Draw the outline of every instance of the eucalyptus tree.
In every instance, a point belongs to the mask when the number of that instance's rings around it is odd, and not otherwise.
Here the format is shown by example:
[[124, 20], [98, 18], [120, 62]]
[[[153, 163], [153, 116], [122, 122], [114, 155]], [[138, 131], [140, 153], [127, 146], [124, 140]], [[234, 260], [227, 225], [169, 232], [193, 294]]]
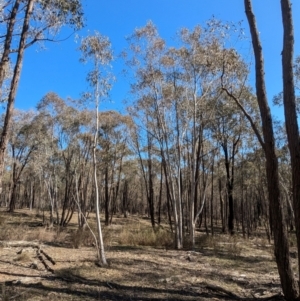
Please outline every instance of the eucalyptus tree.
[[[153, 156], [154, 158], [153, 150], [154, 146], [153, 139], [150, 129], [145, 132], [141, 127], [135, 125], [130, 129], [131, 137], [131, 147], [134, 153], [137, 155], [141, 172], [141, 177], [144, 182], [145, 192], [148, 205], [148, 210], [151, 220], [152, 228], [155, 229], [155, 223], [154, 206], [155, 208], [154, 199], [154, 178], [155, 176], [153, 172]], [[146, 116], [146, 123], [147, 129], [150, 125], [148, 116]], [[133, 116], [137, 116], [135, 111]]]
[[[256, 23], [255, 16], [253, 12], [251, 0], [244, 0], [245, 10], [249, 25], [251, 34], [255, 60], [256, 88], [256, 93], [260, 114], [260, 121], [262, 129], [262, 134], [256, 124], [241, 102], [242, 97], [241, 93], [234, 92], [231, 88], [223, 87], [226, 93], [233, 99], [243, 112], [250, 123], [264, 151], [266, 159], [266, 169], [268, 190], [271, 213], [271, 222], [274, 235], [274, 251], [277, 265], [282, 286], [283, 292], [286, 298], [290, 300], [297, 300], [298, 293], [289, 255], [289, 246], [283, 214], [278, 171], [278, 159], [275, 150], [275, 142], [272, 118], [270, 108], [268, 104], [264, 76], [264, 64], [262, 48]], [[287, 44], [285, 50], [285, 60], [292, 53], [290, 47], [294, 39], [286, 39]], [[283, 15], [288, 16], [290, 11], [286, 5], [285, 11], [282, 7]], [[288, 25], [286, 29], [291, 29], [289, 22], [291, 19], [287, 17], [285, 26]], [[243, 91], [245, 80], [240, 83], [240, 91]], [[291, 86], [287, 85], [287, 94], [291, 92]], [[292, 113], [290, 122], [298, 122], [293, 119]], [[285, 79], [291, 80], [289, 73]], [[287, 5], [290, 1], [281, 1]], [[292, 37], [291, 32], [289, 32], [289, 37]], [[292, 98], [290, 104], [294, 103]], [[293, 111], [292, 105], [289, 109]], [[289, 69], [284, 72], [291, 72]]]
[[4, 124], [0, 139], [0, 189], [4, 167], [4, 158], [9, 138], [9, 129], [13, 112], [14, 104], [22, 67], [25, 49], [37, 42], [48, 41], [52, 41], [62, 27], [66, 25], [73, 27], [75, 30], [81, 28], [83, 24], [83, 16], [81, 4], [80, 0], [27, 0], [25, 1], [21, 0], [7, 1], [1, 2], [2, 6], [1, 14], [3, 15], [1, 26], [3, 34], [0, 40], [1, 45], [0, 70], [0, 89], [2, 90], [10, 65], [13, 70], [9, 86]]
[[[212, 156], [215, 146], [212, 142], [211, 128], [216, 102], [222, 93], [219, 88], [219, 77], [223, 69], [224, 55], [232, 55], [233, 50], [224, 47], [227, 36], [225, 26], [213, 20], [204, 28], [197, 26], [194, 30], [182, 29], [179, 35], [181, 45], [177, 48], [173, 47], [167, 48], [165, 41], [160, 37], [154, 24], [149, 21], [145, 27], [136, 29], [134, 33], [129, 39], [129, 48], [131, 52], [126, 53], [127, 62], [135, 73], [136, 81], [132, 86], [132, 91], [136, 96], [136, 101], [131, 111], [139, 119], [138, 126], [144, 129], [148, 147], [148, 162], [159, 156], [163, 167], [167, 193], [172, 202], [175, 231], [175, 244], [178, 249], [183, 247], [183, 211], [189, 212], [190, 243], [194, 247], [195, 239], [195, 228], [196, 222], [204, 207], [207, 188], [209, 184], [207, 171], [212, 163]], [[151, 167], [148, 163], [149, 189], [152, 187]], [[201, 190], [201, 205], [198, 201], [199, 196], [198, 191]], [[202, 177], [199, 176], [202, 164]]]
[[[128, 138], [126, 133], [128, 133], [128, 127], [132, 121], [128, 116], [122, 115], [115, 111], [106, 111], [100, 113], [100, 122], [98, 142], [99, 147], [99, 151], [98, 155], [99, 159], [99, 168], [104, 175], [103, 179], [104, 193], [105, 223], [107, 225], [109, 224], [109, 220], [111, 221], [113, 214], [116, 209], [116, 203], [120, 188], [123, 163], [129, 153], [127, 145]], [[109, 218], [110, 210], [111, 212], [111, 217]]]
[[[48, 193], [48, 199], [50, 203], [50, 223], [53, 223], [53, 210], [55, 209], [57, 223], [63, 226], [67, 225], [71, 218], [78, 205], [85, 216], [86, 213], [88, 184], [90, 164], [89, 164], [91, 157], [89, 156], [91, 144], [91, 136], [89, 133], [92, 125], [90, 121], [92, 114], [88, 111], [79, 111], [73, 106], [77, 104], [70, 100], [64, 100], [54, 93], [49, 93], [41, 99], [37, 106], [40, 118], [47, 124], [47, 135], [44, 140], [43, 146], [44, 150], [39, 165], [40, 173]], [[76, 184], [80, 190], [79, 194], [80, 204], [77, 203]], [[62, 211], [60, 217], [58, 209], [61, 205]]]
[[282, 191], [282, 196], [286, 202], [285, 204], [287, 208], [286, 212], [287, 216], [286, 215], [286, 220], [287, 226], [288, 224], [290, 228], [290, 232], [294, 230], [295, 220], [295, 213], [293, 204], [292, 181], [292, 175], [290, 165], [291, 167], [290, 157], [287, 144], [284, 144], [279, 150], [278, 148], [279, 170], [279, 179]]
[[[245, 7], [251, 33], [256, 65], [256, 80], [257, 100], [260, 107], [261, 117], [263, 130], [264, 142], [263, 146], [266, 153], [266, 169], [268, 180], [269, 199], [272, 204], [272, 212], [275, 249], [275, 254], [283, 291], [286, 298], [290, 300], [296, 300], [298, 296], [295, 280], [289, 258], [289, 248], [286, 230], [283, 219], [282, 206], [280, 196], [278, 170], [278, 161], [275, 152], [273, 128], [265, 89], [264, 72], [262, 49], [254, 16], [250, 0], [245, 0]], [[299, 196], [297, 188], [299, 185], [293, 185], [296, 183], [295, 172], [299, 170], [299, 159], [295, 159], [299, 154], [299, 146], [293, 143], [299, 138], [299, 136], [295, 105], [293, 71], [291, 59], [293, 55], [293, 31], [290, 0], [281, 0], [284, 31], [283, 65], [284, 99], [285, 115], [288, 138], [291, 155], [295, 161], [292, 160], [293, 189], [294, 195], [294, 206], [298, 208], [297, 204]], [[299, 233], [300, 230], [299, 223], [297, 227], [297, 214], [296, 219], [296, 227], [298, 242], [298, 250], [300, 245]]]
[[75, 174], [75, 187], [76, 201], [78, 209], [78, 225], [80, 229], [84, 228], [87, 225], [86, 222], [91, 206], [90, 201], [91, 195], [92, 197], [91, 188], [92, 188], [91, 181], [93, 174], [92, 157], [93, 137], [91, 133], [93, 126], [92, 119], [93, 121], [94, 112], [89, 110], [82, 110], [84, 111], [79, 111], [78, 120], [80, 124], [80, 129], [76, 136], [75, 149], [76, 147], [76, 156], [75, 160], [77, 161], [76, 167], [74, 172]]
[[[50, 208], [50, 226], [53, 222], [54, 210], [56, 210], [57, 224], [58, 222], [58, 201], [57, 180], [58, 179], [46, 176], [52, 174], [50, 171], [54, 170], [54, 166], [53, 162], [55, 162], [56, 168], [57, 170], [59, 165], [58, 162], [57, 157], [55, 158], [54, 154], [57, 154], [57, 148], [55, 143], [55, 139], [53, 135], [53, 122], [52, 116], [43, 114], [43, 112], [37, 111], [35, 119], [35, 123], [42, 129], [37, 136], [39, 144], [37, 152], [35, 151], [26, 171], [28, 182], [26, 185], [30, 188], [30, 202], [29, 206], [31, 210], [35, 205], [35, 208], [44, 210], [48, 199], [43, 193], [44, 187], [44, 182], [49, 194]], [[53, 185], [55, 181], [56, 185]]]
[[97, 173], [97, 151], [99, 127], [99, 109], [100, 101], [107, 97], [112, 84], [113, 78], [109, 70], [110, 64], [113, 59], [110, 40], [96, 31], [95, 33], [82, 39], [79, 49], [82, 55], [81, 60], [84, 63], [90, 62], [92, 65], [92, 69], [87, 76], [87, 80], [93, 90], [91, 96], [95, 106], [95, 120], [93, 146], [93, 165], [95, 196], [95, 201], [98, 235], [97, 249], [99, 265], [107, 265], [104, 249], [104, 245], [100, 220], [100, 214], [99, 193]]
[[77, 170], [78, 166], [78, 155], [77, 138], [80, 131], [80, 123], [78, 111], [73, 107], [69, 106], [65, 106], [63, 111], [60, 112], [58, 116], [58, 121], [61, 127], [61, 131], [59, 134], [58, 144], [59, 146], [59, 151], [63, 164], [64, 168], [64, 172], [63, 177], [65, 186], [64, 189], [64, 196], [62, 202], [62, 212], [60, 220], [60, 225], [64, 226], [69, 223], [76, 207], [76, 204], [74, 194], [75, 171]]
[[[129, 47], [131, 51], [126, 54], [127, 62], [134, 71], [137, 78], [136, 83], [132, 84], [132, 91], [137, 97], [137, 101], [131, 111], [135, 116], [139, 118], [140, 127], [145, 130], [145, 134], [147, 138], [148, 158], [148, 164], [147, 168], [149, 183], [147, 190], [147, 197], [151, 203], [153, 200], [152, 151], [155, 142], [159, 151], [164, 169], [165, 177], [168, 193], [172, 203], [175, 233], [175, 246], [180, 250], [183, 246], [183, 231], [182, 208], [181, 175], [181, 168], [180, 163], [181, 147], [176, 141], [176, 136], [171, 128], [171, 121], [167, 119], [172, 117], [169, 110], [171, 105], [169, 101], [165, 98], [163, 93], [164, 81], [163, 67], [161, 61], [163, 55], [165, 51], [165, 41], [159, 37], [157, 30], [152, 22], [148, 22], [145, 27], [136, 29], [134, 33], [129, 40]], [[147, 183], [144, 165], [142, 166], [145, 182]]]
[[234, 105], [230, 105], [228, 97], [224, 95], [223, 97], [219, 99], [217, 103], [214, 118], [214, 125], [212, 126], [215, 138], [221, 149], [224, 156], [224, 163], [226, 178], [226, 187], [229, 211], [228, 218], [228, 230], [232, 235], [234, 232], [234, 194], [235, 168], [235, 161], [241, 145], [247, 131], [246, 122], [242, 112]]
[[29, 112], [15, 111], [13, 117], [14, 120], [13, 127], [11, 127], [11, 140], [9, 145], [10, 147], [9, 155], [11, 156], [12, 164], [11, 170], [12, 172], [12, 181], [10, 198], [9, 209], [10, 213], [14, 211], [16, 203], [16, 190], [20, 180], [21, 180], [21, 176], [25, 168], [33, 157], [34, 152], [37, 152], [39, 147], [40, 143], [39, 139], [42, 131], [46, 131], [44, 126], [37, 122], [36, 114], [30, 111]]
[[[281, 7], [283, 27], [283, 40], [282, 63], [283, 89], [283, 99], [286, 130], [291, 162], [292, 184], [293, 202], [295, 217], [295, 222], [297, 239], [298, 257], [298, 273], [300, 270], [300, 255], [299, 253], [300, 247], [300, 181], [299, 177], [300, 165], [299, 127], [295, 91], [295, 86], [293, 62], [294, 58], [294, 31], [292, 11], [292, 5], [290, 0], [281, 0]], [[300, 288], [300, 284], [298, 281], [298, 291]]]
[[[40, 115], [48, 125], [48, 139], [43, 145], [44, 148], [43, 161], [40, 161], [40, 176], [44, 185], [45, 185], [49, 202], [50, 214], [50, 225], [54, 222], [53, 217], [54, 211], [56, 208], [56, 222], [62, 225], [66, 225], [69, 214], [66, 215], [66, 211], [73, 212], [68, 210], [71, 202], [71, 190], [73, 179], [72, 164], [71, 166], [73, 153], [69, 144], [72, 140], [71, 136], [76, 130], [72, 125], [72, 115], [68, 115], [68, 109], [69, 107], [64, 100], [54, 93], [49, 93], [40, 100], [37, 106], [38, 111]], [[60, 207], [60, 202], [63, 208], [61, 217], [59, 216], [58, 207]], [[64, 187], [64, 193], [61, 193], [62, 187]], [[61, 195], [61, 201], [59, 196], [59, 195]]]
[[[223, 52], [227, 51], [224, 46], [227, 36], [225, 31], [223, 37], [220, 33], [220, 28], [223, 32], [223, 25], [215, 20], [211, 20], [205, 27], [196, 26], [193, 30], [182, 29], [180, 32], [180, 39], [183, 45], [177, 52], [177, 60], [178, 64], [175, 68], [177, 74], [181, 74], [178, 79], [177, 84], [177, 90], [182, 89], [182, 99], [179, 103], [179, 107], [181, 111], [180, 117], [185, 123], [185, 140], [188, 141], [185, 148], [185, 152], [187, 156], [190, 189], [190, 193], [188, 201], [189, 209], [189, 219], [190, 243], [193, 248], [195, 244], [195, 228], [197, 220], [205, 207], [207, 189], [209, 185], [208, 174], [212, 164], [216, 146], [212, 138], [212, 131], [213, 119], [215, 115], [217, 101], [220, 97], [218, 72], [220, 71]], [[199, 196], [201, 203], [198, 202]], [[175, 93], [173, 97], [175, 99]]]

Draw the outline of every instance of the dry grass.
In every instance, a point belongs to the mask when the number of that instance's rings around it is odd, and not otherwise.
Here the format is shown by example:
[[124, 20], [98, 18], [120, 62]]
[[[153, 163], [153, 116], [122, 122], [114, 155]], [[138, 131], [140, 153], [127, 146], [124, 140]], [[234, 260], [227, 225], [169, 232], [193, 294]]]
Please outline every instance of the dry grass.
[[129, 228], [124, 228], [119, 235], [117, 242], [122, 245], [135, 246], [146, 246], [161, 247], [170, 248], [173, 244], [173, 237], [170, 231], [160, 228], [154, 231], [152, 228], [143, 228], [139, 225], [138, 227], [134, 228], [135, 227]]
[[[102, 228], [109, 267], [100, 268], [95, 265], [96, 252], [93, 246], [94, 239], [89, 230], [78, 230], [76, 226], [76, 216], [69, 227], [48, 229], [40, 225], [41, 219], [32, 212], [21, 210], [12, 215], [0, 212], [0, 239], [23, 240], [36, 240], [42, 243], [43, 250], [52, 257], [56, 264], [48, 263], [55, 273], [48, 272], [37, 258], [34, 250], [25, 250], [18, 255], [19, 248], [0, 248], [0, 281], [3, 285], [0, 300], [36, 301], [49, 300], [53, 301], [106, 300], [132, 300], [136, 301], [163, 300], [179, 301], [204, 300], [230, 300], [230, 296], [212, 287], [220, 287], [246, 300], [253, 300], [278, 294], [281, 292], [277, 270], [272, 255], [272, 247], [265, 238], [259, 236], [245, 241], [238, 235], [232, 236], [217, 234], [213, 237], [198, 232], [197, 245], [195, 251], [183, 250], [172, 250], [173, 238], [167, 227], [152, 230], [150, 220], [136, 217], [122, 218], [114, 218], [112, 225]], [[89, 220], [90, 227], [95, 230], [94, 219], [92, 215]], [[293, 263], [296, 268], [296, 258]], [[280, 301], [280, 296], [274, 299]]]
[[20, 255], [19, 253], [15, 259], [14, 257], [14, 261], [21, 262], [29, 262], [31, 259], [30, 253], [29, 255], [27, 252], [22, 252]]

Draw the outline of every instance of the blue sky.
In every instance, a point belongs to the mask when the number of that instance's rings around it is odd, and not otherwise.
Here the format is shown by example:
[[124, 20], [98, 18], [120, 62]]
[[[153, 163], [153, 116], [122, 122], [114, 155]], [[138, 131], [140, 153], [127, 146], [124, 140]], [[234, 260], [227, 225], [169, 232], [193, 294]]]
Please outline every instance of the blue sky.
[[[127, 45], [125, 37], [130, 35], [136, 27], [144, 26], [148, 20], [152, 20], [157, 27], [161, 36], [171, 43], [178, 30], [183, 27], [192, 28], [198, 24], [202, 25], [213, 16], [218, 19], [236, 22], [243, 20], [243, 26], [248, 36], [248, 25], [244, 11], [243, 0], [97, 0], [83, 0], [86, 22], [86, 27], [79, 33], [83, 36], [96, 30], [110, 38], [115, 55], [119, 54]], [[70, 97], [75, 99], [80, 97], [81, 93], [87, 90], [87, 84], [85, 80], [87, 69], [79, 61], [78, 45], [73, 36], [66, 41], [58, 43], [46, 43], [46, 50], [40, 50], [36, 45], [26, 51], [21, 78], [16, 101], [16, 107], [20, 109], [29, 109], [34, 108], [39, 100], [48, 92], [55, 92], [63, 98]], [[263, 45], [268, 96], [270, 101], [274, 95], [282, 90], [281, 71], [282, 29], [280, 6], [280, 0], [252, 0]], [[111, 94], [112, 102], [102, 103], [102, 109], [110, 109], [123, 110], [123, 99], [130, 99], [129, 88], [129, 80], [122, 75], [123, 64], [121, 60], [115, 60], [113, 72], [117, 79]], [[300, 54], [300, 0], [293, 0], [293, 10], [296, 42], [295, 47], [295, 55]], [[246, 53], [249, 53], [251, 45], [248, 40], [238, 46]], [[275, 109], [275, 114], [281, 116], [279, 109]], [[62, 36], [68, 34], [64, 29]], [[252, 74], [251, 79], [255, 79]]]

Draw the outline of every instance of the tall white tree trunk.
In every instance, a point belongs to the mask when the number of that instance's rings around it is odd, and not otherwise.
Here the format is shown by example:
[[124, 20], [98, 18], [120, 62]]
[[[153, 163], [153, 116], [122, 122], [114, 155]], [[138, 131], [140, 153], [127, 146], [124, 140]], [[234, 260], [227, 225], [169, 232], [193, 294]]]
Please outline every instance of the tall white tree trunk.
[[96, 219], [98, 234], [98, 242], [97, 249], [98, 255], [99, 265], [104, 266], [102, 265], [107, 265], [107, 263], [105, 255], [103, 238], [101, 225], [100, 216], [99, 192], [98, 186], [97, 171], [97, 161], [96, 154], [97, 140], [99, 125], [99, 111], [98, 113], [99, 107], [99, 86], [97, 81], [95, 94], [96, 100], [96, 128], [94, 137], [93, 154], [93, 170], [94, 174], [95, 196]]

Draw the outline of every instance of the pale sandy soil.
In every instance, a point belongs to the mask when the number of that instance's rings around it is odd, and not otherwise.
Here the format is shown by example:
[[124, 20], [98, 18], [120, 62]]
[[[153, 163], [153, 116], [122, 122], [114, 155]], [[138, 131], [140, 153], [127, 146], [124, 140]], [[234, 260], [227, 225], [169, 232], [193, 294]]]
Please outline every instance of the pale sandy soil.
[[[53, 271], [48, 271], [38, 258], [36, 248], [4, 246], [0, 247], [0, 281], [2, 288], [0, 295], [0, 300], [28, 300], [32, 301], [49, 300], [126, 300], [131, 301], [170, 300], [170, 301], [181, 300], [283, 300], [279, 283], [279, 279], [272, 254], [272, 247], [265, 239], [255, 238], [244, 240], [238, 237], [232, 238], [223, 235], [212, 238], [200, 238], [199, 245], [195, 251], [184, 250], [180, 251], [156, 247], [119, 245], [110, 234], [110, 241], [107, 245], [106, 253], [109, 266], [101, 269], [95, 265], [95, 250], [92, 246], [76, 249], [69, 246], [67, 233], [62, 241], [49, 239], [52, 232], [41, 227], [29, 227], [27, 241], [34, 231], [39, 231], [41, 249], [54, 260], [55, 266], [43, 256], [46, 262]], [[106, 230], [117, 234], [118, 219], [115, 219], [115, 224]], [[124, 219], [120, 219], [120, 224], [125, 223]]]

